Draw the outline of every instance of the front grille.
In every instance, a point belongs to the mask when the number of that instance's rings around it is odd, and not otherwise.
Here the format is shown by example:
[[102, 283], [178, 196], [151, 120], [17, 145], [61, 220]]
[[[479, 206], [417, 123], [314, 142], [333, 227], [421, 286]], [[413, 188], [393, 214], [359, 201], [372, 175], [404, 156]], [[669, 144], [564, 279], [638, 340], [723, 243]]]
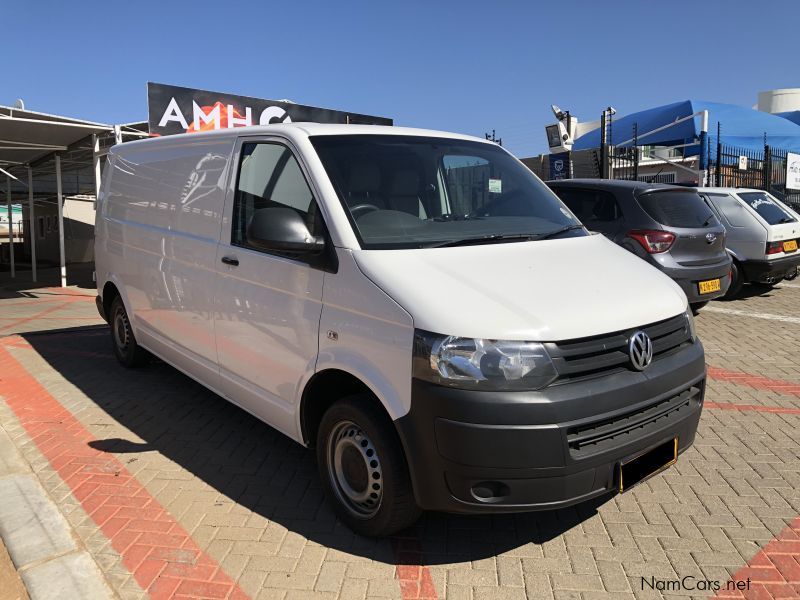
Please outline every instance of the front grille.
[[699, 401], [701, 387], [693, 386], [680, 394], [660, 401], [639, 410], [623, 414], [612, 419], [607, 419], [569, 428], [567, 432], [567, 440], [571, 455], [576, 458], [596, 453], [611, 448], [622, 446], [646, 433], [650, 430], [656, 429], [670, 421], [680, 420], [690, 411], [692, 401]]
[[591, 337], [545, 344], [558, 373], [557, 383], [564, 383], [633, 369], [628, 352], [628, 341], [634, 332], [642, 330], [649, 336], [653, 343], [653, 362], [676, 352], [681, 348], [691, 343], [688, 319], [682, 314], [672, 318], [642, 327]]

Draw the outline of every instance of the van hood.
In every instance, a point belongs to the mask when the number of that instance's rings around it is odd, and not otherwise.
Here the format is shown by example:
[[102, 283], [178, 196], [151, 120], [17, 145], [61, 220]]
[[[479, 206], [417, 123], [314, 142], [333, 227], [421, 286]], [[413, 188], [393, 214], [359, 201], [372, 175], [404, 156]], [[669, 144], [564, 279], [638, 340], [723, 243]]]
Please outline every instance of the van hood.
[[442, 334], [476, 338], [539, 341], [558, 341], [597, 335], [645, 325], [672, 317], [686, 310], [688, 301], [679, 286], [657, 269], [600, 235], [586, 237], [461, 247], [396, 250], [354, 250], [353, 255], [362, 272], [410, 314], [416, 328]]

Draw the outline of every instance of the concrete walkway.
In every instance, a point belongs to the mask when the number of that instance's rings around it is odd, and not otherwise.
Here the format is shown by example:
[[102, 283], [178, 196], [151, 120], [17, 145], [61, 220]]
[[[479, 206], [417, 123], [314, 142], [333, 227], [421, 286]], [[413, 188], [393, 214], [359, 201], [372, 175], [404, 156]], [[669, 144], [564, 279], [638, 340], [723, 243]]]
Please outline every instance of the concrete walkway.
[[3, 590], [3, 594], [10, 600], [27, 600], [29, 597], [20, 577], [13, 564], [3, 543], [2, 539], [0, 539], [0, 590]]
[[100, 599], [117, 597], [106, 583], [102, 572], [92, 557], [84, 548], [57, 506], [48, 495], [5, 431], [0, 429], [0, 515], [0, 534], [13, 564], [33, 600], [47, 600], [55, 598], [82, 598]]

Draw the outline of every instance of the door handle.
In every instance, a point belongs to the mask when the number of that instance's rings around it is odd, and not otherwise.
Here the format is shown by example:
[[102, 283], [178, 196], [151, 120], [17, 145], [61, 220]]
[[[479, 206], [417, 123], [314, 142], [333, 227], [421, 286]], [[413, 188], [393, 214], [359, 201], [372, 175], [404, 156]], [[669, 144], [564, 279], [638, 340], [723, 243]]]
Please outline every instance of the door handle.
[[238, 266], [239, 262], [238, 258], [234, 257], [224, 256], [221, 259], [222, 262], [228, 265], [234, 266]]

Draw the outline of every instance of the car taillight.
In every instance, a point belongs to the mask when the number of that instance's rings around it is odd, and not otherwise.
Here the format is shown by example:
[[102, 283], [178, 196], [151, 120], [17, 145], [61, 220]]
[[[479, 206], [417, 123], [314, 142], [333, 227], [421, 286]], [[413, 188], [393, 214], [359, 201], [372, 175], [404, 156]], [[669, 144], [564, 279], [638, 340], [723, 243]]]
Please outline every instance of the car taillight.
[[628, 233], [628, 236], [638, 241], [647, 252], [653, 254], [666, 252], [672, 245], [675, 239], [675, 235], [669, 232], [650, 230], [633, 230]]
[[776, 242], [766, 242], [766, 254], [769, 255], [781, 253], [783, 252], [783, 242], [780, 241]]

